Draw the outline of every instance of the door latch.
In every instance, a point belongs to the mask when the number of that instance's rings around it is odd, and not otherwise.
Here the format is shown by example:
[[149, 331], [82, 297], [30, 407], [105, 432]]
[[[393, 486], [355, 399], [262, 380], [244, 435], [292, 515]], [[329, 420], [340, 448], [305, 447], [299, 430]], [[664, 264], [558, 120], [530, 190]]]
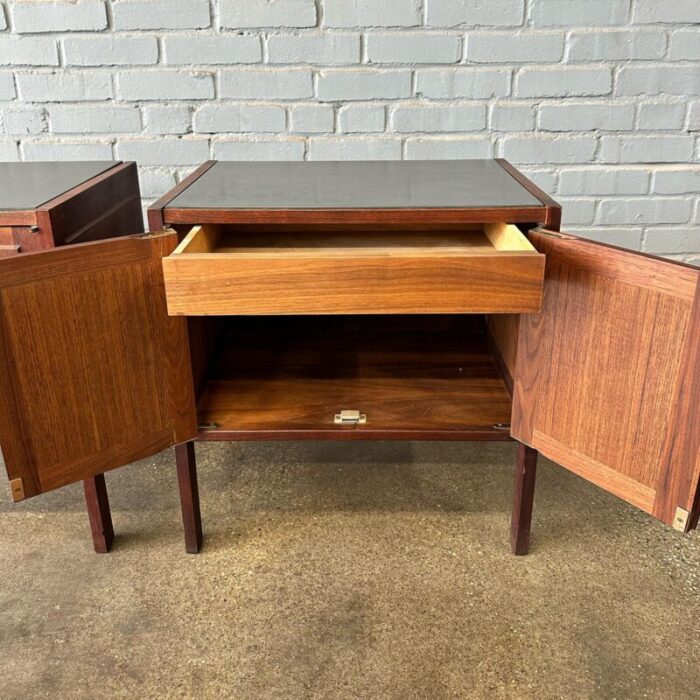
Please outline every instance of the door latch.
[[336, 424], [351, 425], [362, 424], [366, 423], [367, 419], [366, 415], [357, 410], [340, 410], [342, 411], [334, 416], [334, 423]]

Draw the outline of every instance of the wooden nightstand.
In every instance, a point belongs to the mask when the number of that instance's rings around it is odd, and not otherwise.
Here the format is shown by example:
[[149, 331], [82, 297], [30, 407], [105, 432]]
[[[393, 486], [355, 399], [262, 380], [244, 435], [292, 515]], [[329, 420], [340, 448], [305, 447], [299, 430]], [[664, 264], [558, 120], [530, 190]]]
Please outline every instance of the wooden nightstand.
[[[561, 208], [505, 161], [447, 161], [443, 162], [207, 163], [149, 209], [150, 235], [102, 242], [0, 261], [0, 297], [6, 340], [0, 351], [3, 391], [0, 397], [0, 433], [14, 494], [18, 500], [138, 459], [175, 443], [187, 551], [198, 552], [202, 539], [193, 440], [351, 439], [520, 440], [512, 524], [513, 552], [527, 552], [537, 451], [684, 532], [697, 526], [700, 437], [696, 416], [700, 397], [700, 286], [698, 269], [558, 233]], [[59, 367], [50, 362], [55, 352], [67, 358]], [[31, 426], [19, 436], [15, 425]]]

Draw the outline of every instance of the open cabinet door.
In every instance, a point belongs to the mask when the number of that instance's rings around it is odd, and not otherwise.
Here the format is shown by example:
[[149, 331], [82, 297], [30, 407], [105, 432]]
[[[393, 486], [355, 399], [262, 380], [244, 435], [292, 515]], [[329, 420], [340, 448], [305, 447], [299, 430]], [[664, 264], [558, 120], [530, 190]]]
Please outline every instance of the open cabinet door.
[[173, 444], [192, 439], [196, 434], [196, 418], [186, 325], [186, 319], [167, 316], [161, 259], [177, 246], [177, 233], [167, 232], [74, 245], [0, 260], [0, 438], [14, 500], [20, 500], [152, 455]]
[[541, 313], [521, 316], [511, 435], [561, 465], [684, 532], [697, 525], [700, 458], [700, 269], [569, 236], [537, 230], [530, 233], [530, 240], [546, 258], [545, 287]]

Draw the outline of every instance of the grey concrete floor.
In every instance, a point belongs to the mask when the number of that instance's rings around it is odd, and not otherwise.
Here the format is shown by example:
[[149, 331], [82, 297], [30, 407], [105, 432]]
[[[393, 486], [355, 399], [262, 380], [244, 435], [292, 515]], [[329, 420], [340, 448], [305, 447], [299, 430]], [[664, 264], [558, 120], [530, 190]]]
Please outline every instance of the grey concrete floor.
[[509, 554], [508, 527], [515, 448], [510, 443], [313, 443], [197, 445], [206, 543], [201, 555], [184, 553], [172, 453], [108, 474], [117, 539], [111, 555], [93, 554], [80, 485], [12, 506], [5, 497], [0, 508], [0, 698], [401, 698], [697, 698], [700, 684], [700, 536], [683, 536], [546, 461], [539, 468], [531, 555], [517, 559]]

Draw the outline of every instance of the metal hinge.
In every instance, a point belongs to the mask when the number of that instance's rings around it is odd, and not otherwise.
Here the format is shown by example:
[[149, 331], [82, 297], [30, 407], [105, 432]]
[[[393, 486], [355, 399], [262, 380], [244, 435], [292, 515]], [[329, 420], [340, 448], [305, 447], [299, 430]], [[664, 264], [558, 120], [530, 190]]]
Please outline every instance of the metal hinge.
[[25, 492], [22, 478], [17, 478], [9, 481], [11, 496], [13, 501], [16, 502], [23, 500], [25, 497]]
[[674, 518], [672, 523], [672, 527], [676, 530], [683, 532], [685, 532], [687, 527], [690, 512], [678, 506], [676, 509]]
[[357, 410], [343, 410], [334, 416], [334, 424], [362, 424], [366, 423], [367, 419], [366, 415]]
[[206, 422], [202, 423], [198, 423], [198, 430], [214, 430], [219, 428], [219, 424], [215, 422]]

